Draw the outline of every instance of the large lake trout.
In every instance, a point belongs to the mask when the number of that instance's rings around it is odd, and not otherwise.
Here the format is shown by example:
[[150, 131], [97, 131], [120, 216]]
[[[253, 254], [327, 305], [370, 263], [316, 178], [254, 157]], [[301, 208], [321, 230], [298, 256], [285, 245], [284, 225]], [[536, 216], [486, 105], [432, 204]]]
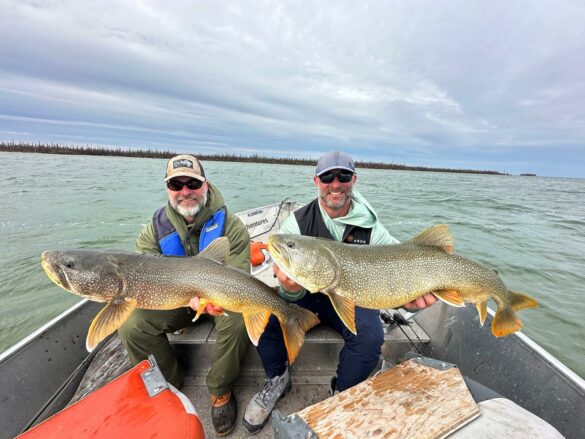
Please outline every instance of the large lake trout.
[[49, 278], [65, 290], [90, 300], [109, 303], [97, 315], [90, 326], [86, 343], [88, 350], [92, 350], [101, 340], [119, 328], [135, 308], [167, 310], [188, 306], [189, 300], [197, 295], [201, 300], [195, 318], [199, 317], [207, 304], [211, 303], [230, 311], [242, 313], [248, 334], [256, 346], [271, 314], [277, 317], [282, 328], [290, 364], [294, 361], [304, 341], [305, 332], [320, 322], [315, 314], [298, 306], [287, 304], [272, 288], [245, 272], [227, 265], [229, 254], [229, 240], [225, 237], [214, 240], [200, 255], [192, 257], [178, 257], [92, 250], [46, 251], [42, 254], [42, 266]]
[[321, 292], [328, 295], [337, 313], [348, 329], [356, 334], [354, 306], [376, 309], [395, 308], [411, 301], [429, 292], [450, 305], [463, 306], [467, 302], [476, 304], [482, 326], [486, 317], [488, 299], [492, 298], [498, 307], [492, 325], [492, 333], [497, 337], [509, 335], [523, 327], [514, 311], [537, 306], [537, 302], [529, 296], [508, 290], [496, 272], [475, 261], [453, 254], [454, 244], [447, 225], [436, 225], [424, 231], [409, 241], [401, 244], [374, 246], [349, 245], [325, 239], [296, 235], [270, 235], [269, 248], [272, 257], [282, 271], [290, 278], [311, 292]]

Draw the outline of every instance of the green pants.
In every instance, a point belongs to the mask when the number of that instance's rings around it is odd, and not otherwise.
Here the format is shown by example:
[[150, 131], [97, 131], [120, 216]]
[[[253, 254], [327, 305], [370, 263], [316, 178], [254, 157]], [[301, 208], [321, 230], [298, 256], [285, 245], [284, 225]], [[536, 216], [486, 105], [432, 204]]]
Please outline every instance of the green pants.
[[[135, 309], [127, 321], [119, 328], [118, 333], [122, 343], [127, 350], [131, 363], [136, 364], [147, 358], [149, 354], [153, 354], [165, 378], [177, 388], [182, 387], [184, 378], [174, 350], [170, 344], [166, 334], [193, 325], [192, 320], [195, 314], [191, 308], [180, 308], [168, 311]], [[248, 347], [249, 341], [243, 319], [240, 313], [230, 312], [226, 315], [215, 317], [216, 343], [216, 348], [210, 371], [207, 377], [207, 386], [211, 395], [220, 396], [230, 392], [233, 383], [238, 377], [241, 363]]]

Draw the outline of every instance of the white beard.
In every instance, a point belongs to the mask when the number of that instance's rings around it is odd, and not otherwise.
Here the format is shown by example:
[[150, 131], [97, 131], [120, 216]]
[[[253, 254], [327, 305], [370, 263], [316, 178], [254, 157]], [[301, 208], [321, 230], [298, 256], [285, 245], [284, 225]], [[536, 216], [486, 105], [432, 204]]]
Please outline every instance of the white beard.
[[195, 217], [207, 203], [207, 190], [195, 206], [190, 207], [186, 207], [182, 205], [178, 202], [171, 201], [171, 205], [181, 216], [186, 217]]

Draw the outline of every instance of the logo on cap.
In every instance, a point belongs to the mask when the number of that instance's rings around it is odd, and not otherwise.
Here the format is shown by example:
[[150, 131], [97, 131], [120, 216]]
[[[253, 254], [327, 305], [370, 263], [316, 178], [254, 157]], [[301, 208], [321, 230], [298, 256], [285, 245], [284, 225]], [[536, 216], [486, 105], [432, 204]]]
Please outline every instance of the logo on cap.
[[182, 168], [188, 168], [193, 169], [193, 165], [192, 161], [185, 159], [181, 159], [173, 162], [173, 169]]

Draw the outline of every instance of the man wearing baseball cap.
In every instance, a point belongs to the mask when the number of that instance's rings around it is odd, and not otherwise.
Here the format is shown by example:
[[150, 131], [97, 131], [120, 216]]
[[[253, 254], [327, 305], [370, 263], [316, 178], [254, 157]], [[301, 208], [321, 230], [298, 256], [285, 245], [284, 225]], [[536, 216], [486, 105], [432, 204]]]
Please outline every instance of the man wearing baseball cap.
[[[280, 234], [297, 234], [324, 238], [355, 245], [374, 245], [398, 243], [379, 221], [376, 213], [363, 196], [355, 189], [357, 174], [353, 159], [347, 154], [337, 151], [332, 151], [319, 157], [313, 181], [318, 193], [317, 198], [287, 218], [281, 226]], [[280, 283], [280, 295], [287, 300], [316, 313], [323, 324], [327, 324], [342, 335], [345, 346], [341, 349], [336, 375], [331, 379], [330, 394], [348, 389], [366, 379], [377, 365], [384, 337], [379, 310], [355, 307], [355, 316], [357, 335], [352, 334], [341, 321], [327, 296], [321, 293], [310, 294], [298, 284], [288, 277], [274, 264], [274, 272]], [[286, 350], [278, 321], [272, 315], [259, 342], [257, 349], [262, 361], [266, 377], [263, 389], [256, 394], [247, 406], [243, 421], [244, 426], [251, 434], [260, 431], [268, 420], [275, 403], [291, 389], [291, 381], [287, 364]], [[404, 306], [424, 308], [435, 302], [433, 294], [428, 294]]]
[[[223, 195], [207, 178], [200, 162], [193, 155], [178, 155], [168, 160], [164, 181], [167, 189], [168, 203], [155, 212], [151, 221], [141, 232], [136, 243], [137, 252], [179, 256], [195, 256], [215, 239], [221, 236], [228, 236], [230, 244], [230, 265], [248, 272], [250, 268], [250, 237], [243, 223], [225, 207]], [[222, 308], [207, 304], [206, 311], [215, 317], [215, 327], [217, 336], [216, 351], [207, 379], [208, 390], [211, 396], [213, 426], [218, 435], [228, 434], [235, 426], [237, 406], [232, 386], [239, 374], [240, 365], [249, 344], [249, 340], [241, 314], [233, 312], [222, 314]], [[132, 363], [136, 364], [153, 354], [167, 381], [179, 389], [183, 383], [183, 374], [166, 334], [191, 325], [199, 302], [199, 298], [193, 298], [189, 307], [166, 311], [136, 309], [118, 331], [122, 343], [126, 348]]]

